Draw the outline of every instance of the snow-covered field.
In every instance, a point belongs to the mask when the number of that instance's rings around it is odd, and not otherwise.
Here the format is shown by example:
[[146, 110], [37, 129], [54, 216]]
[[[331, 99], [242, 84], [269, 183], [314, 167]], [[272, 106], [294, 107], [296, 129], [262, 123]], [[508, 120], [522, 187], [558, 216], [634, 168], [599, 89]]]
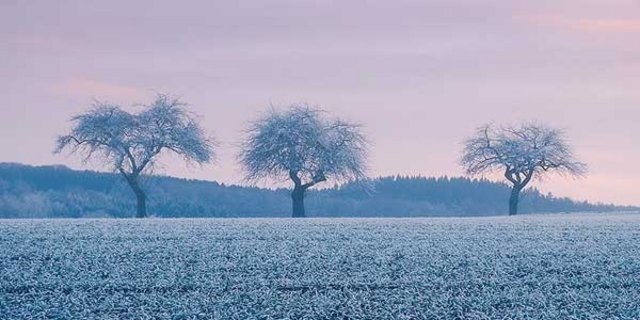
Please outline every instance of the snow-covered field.
[[79, 319], [83, 318], [120, 319], [166, 318], [171, 319], [561, 319], [640, 319], [640, 215], [627, 214], [605, 215], [588, 214], [481, 218], [417, 219], [253, 219], [231, 220], [190, 219], [104, 220], [0, 220], [0, 319]]

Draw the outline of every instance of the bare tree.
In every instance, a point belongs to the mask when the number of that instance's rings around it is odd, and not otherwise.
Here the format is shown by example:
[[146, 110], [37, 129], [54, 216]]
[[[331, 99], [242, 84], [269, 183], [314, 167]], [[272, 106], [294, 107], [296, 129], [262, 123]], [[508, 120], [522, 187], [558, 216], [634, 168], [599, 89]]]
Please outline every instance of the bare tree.
[[85, 162], [93, 157], [99, 159], [121, 173], [135, 194], [137, 201], [137, 217], [146, 217], [146, 194], [140, 183], [140, 176], [149, 170], [162, 152], [169, 151], [180, 155], [187, 161], [202, 164], [212, 161], [215, 142], [206, 136], [194, 117], [185, 108], [186, 104], [175, 98], [160, 94], [151, 104], [144, 106], [144, 110], [136, 114], [128, 113], [118, 106], [97, 101], [91, 109], [72, 118], [74, 125], [70, 133], [59, 137], [55, 152], [59, 153], [68, 147], [72, 153], [79, 152], [85, 155]]
[[468, 174], [473, 175], [496, 171], [502, 171], [505, 177], [512, 185], [512, 190], [509, 202], [509, 215], [515, 215], [518, 211], [518, 203], [521, 192], [533, 178], [550, 171], [565, 175], [580, 176], [586, 174], [586, 165], [576, 160], [566, 140], [562, 131], [539, 124], [525, 124], [515, 127], [503, 127], [496, 129], [489, 125], [484, 126], [478, 129], [475, 135], [465, 142], [461, 163]]
[[359, 125], [341, 120], [328, 120], [323, 117], [323, 111], [304, 105], [293, 105], [280, 112], [272, 109], [259, 119], [251, 124], [246, 133], [247, 137], [242, 146], [239, 159], [246, 173], [247, 180], [254, 181], [266, 178], [289, 179], [295, 184], [291, 193], [293, 217], [305, 217], [304, 198], [305, 192], [315, 185], [330, 179], [337, 181], [359, 180], [365, 177], [365, 165], [368, 148], [366, 139], [360, 131]]

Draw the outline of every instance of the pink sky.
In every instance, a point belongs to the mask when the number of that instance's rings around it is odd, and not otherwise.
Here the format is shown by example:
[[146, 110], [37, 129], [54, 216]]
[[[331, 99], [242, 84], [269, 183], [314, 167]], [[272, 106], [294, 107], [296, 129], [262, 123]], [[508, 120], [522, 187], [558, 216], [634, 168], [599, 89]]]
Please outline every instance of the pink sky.
[[0, 115], [1, 161], [35, 164], [65, 164], [77, 169], [84, 167], [77, 158], [51, 154], [54, 138], [68, 128], [68, 119], [98, 99], [130, 106], [150, 100], [156, 90], [181, 95], [202, 118], [202, 124], [222, 142], [217, 165], [191, 169], [169, 156], [162, 172], [171, 175], [238, 183], [242, 180], [235, 162], [236, 145], [244, 124], [267, 106], [303, 102], [320, 106], [337, 115], [364, 123], [372, 142], [371, 175], [409, 174], [436, 175], [463, 175], [458, 160], [462, 141], [478, 126], [488, 122], [503, 123], [537, 120], [566, 129], [577, 155], [590, 166], [590, 176], [577, 180], [552, 177], [535, 183], [541, 190], [578, 199], [640, 205], [640, 168], [640, 124], [640, 2], [636, 0], [551, 0], [320, 1], [288, 0], [254, 1], [51, 1], [7, 0], [0, 2], [0, 96], [4, 97]]

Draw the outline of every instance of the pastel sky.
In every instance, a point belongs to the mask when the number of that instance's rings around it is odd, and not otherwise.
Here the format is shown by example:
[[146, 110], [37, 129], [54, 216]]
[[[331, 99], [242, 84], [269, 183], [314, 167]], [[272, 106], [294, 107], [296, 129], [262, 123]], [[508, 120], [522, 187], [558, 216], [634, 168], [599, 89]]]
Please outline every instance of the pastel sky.
[[[370, 175], [417, 174], [431, 176], [464, 174], [458, 163], [462, 141], [480, 124], [540, 121], [565, 129], [578, 157], [590, 166], [589, 176], [579, 180], [550, 177], [534, 184], [544, 191], [579, 199], [640, 205], [640, 0], [470, 0], [316, 1], [296, 0], [172, 1], [88, 0], [66, 1], [2, 0], [0, 6], [0, 161], [34, 164], [64, 164], [74, 168], [85, 168], [77, 157], [52, 154], [55, 137], [69, 128], [69, 117], [88, 108], [94, 99], [119, 103], [131, 110], [154, 97], [154, 91], [180, 95], [201, 118], [202, 124], [222, 142], [217, 164], [202, 168], [185, 166], [172, 157], [166, 158], [161, 172], [171, 175], [239, 183], [242, 177], [235, 163], [236, 146], [243, 126], [266, 106], [304, 102], [320, 106], [334, 114], [363, 123], [372, 142]], [[100, 168], [95, 162], [89, 168]]]

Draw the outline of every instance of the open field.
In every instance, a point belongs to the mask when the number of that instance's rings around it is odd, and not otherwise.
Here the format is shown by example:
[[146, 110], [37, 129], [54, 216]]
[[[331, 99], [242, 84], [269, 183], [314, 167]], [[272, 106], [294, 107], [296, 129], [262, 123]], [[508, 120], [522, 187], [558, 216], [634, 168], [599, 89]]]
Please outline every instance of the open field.
[[232, 220], [188, 219], [104, 220], [0, 220], [0, 313], [2, 319], [156, 318], [179, 319], [595, 319], [640, 319], [640, 214], [592, 215], [547, 215], [514, 217], [427, 219], [254, 219]]

